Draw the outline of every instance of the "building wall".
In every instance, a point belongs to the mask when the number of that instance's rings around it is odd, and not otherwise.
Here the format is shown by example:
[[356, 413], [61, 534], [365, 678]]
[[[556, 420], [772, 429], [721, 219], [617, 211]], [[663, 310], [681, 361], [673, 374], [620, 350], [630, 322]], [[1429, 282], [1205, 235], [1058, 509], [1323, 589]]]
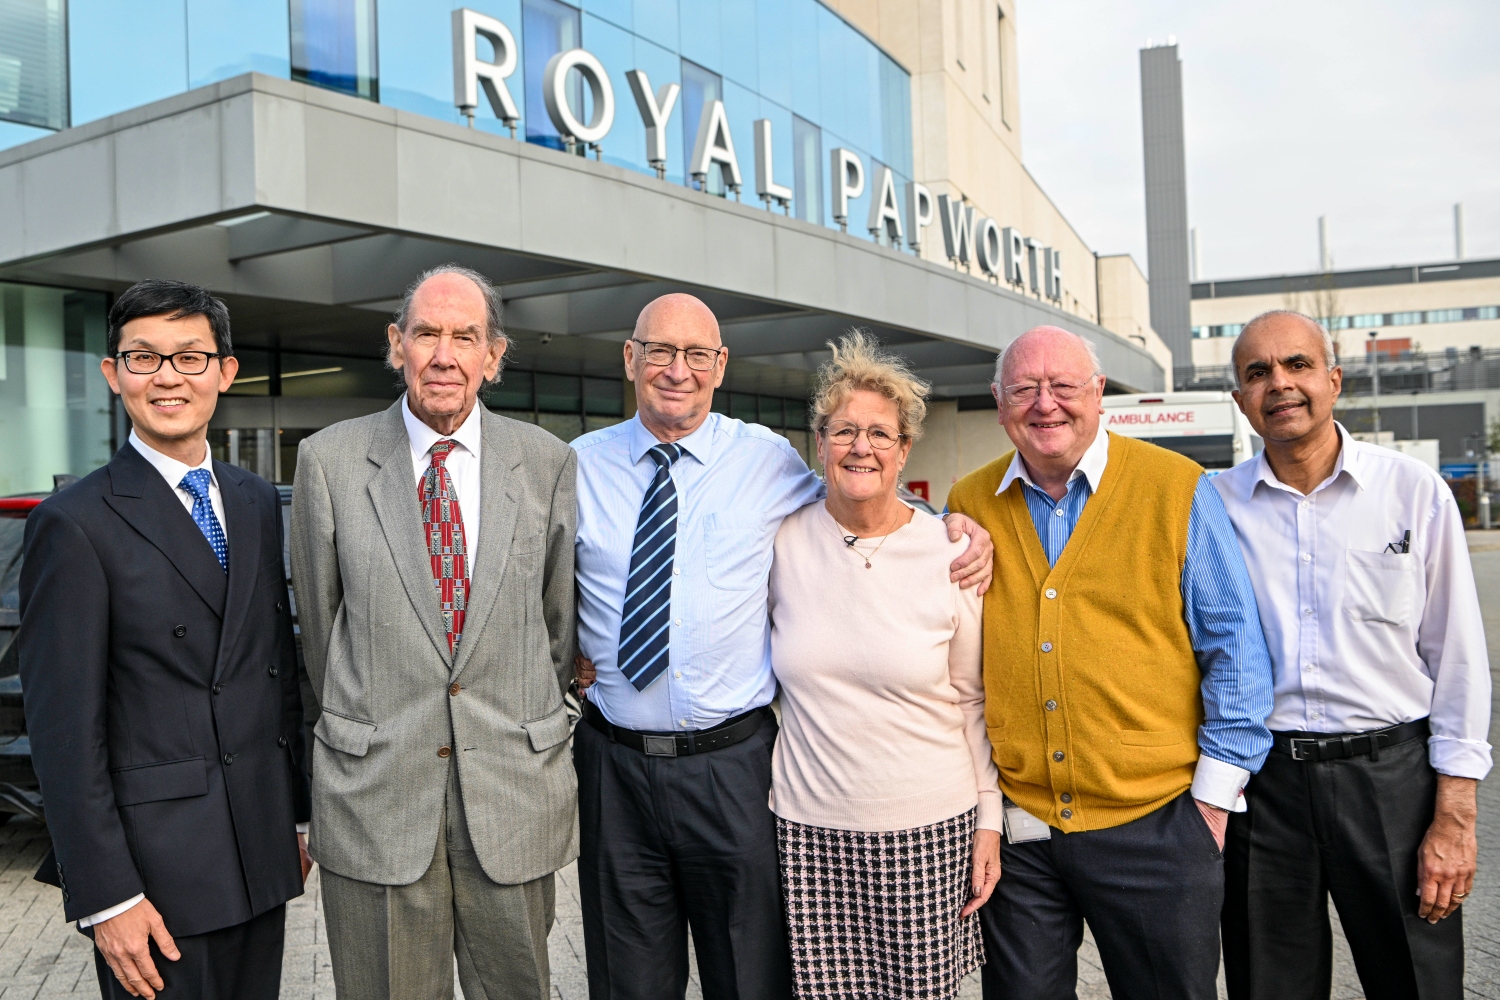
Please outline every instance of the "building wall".
[[1097, 265], [1101, 325], [1114, 332], [1143, 344], [1166, 371], [1171, 372], [1174, 364], [1172, 352], [1150, 325], [1150, 287], [1145, 276], [1130, 254], [1099, 256]]
[[960, 478], [1001, 456], [1014, 446], [999, 421], [997, 408], [960, 410], [956, 401], [942, 400], [930, 405], [923, 436], [914, 446], [903, 474], [904, 482], [926, 481], [929, 485], [930, 501], [939, 511], [945, 507], [948, 491]]

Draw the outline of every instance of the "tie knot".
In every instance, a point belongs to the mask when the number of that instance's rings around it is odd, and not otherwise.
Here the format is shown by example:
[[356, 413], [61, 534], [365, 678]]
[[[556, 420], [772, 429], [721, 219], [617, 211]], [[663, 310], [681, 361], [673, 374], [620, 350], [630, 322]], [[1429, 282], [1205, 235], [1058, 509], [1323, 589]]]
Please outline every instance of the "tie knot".
[[680, 458], [684, 451], [681, 446], [674, 444], [658, 444], [650, 449], [649, 453], [660, 468], [670, 468], [674, 462]]
[[179, 484], [179, 488], [192, 495], [195, 500], [209, 500], [210, 473], [204, 469], [194, 469], [186, 473]]
[[455, 442], [450, 439], [443, 439], [435, 443], [430, 450], [431, 456], [431, 465], [436, 466], [444, 466], [448, 456], [455, 447]]

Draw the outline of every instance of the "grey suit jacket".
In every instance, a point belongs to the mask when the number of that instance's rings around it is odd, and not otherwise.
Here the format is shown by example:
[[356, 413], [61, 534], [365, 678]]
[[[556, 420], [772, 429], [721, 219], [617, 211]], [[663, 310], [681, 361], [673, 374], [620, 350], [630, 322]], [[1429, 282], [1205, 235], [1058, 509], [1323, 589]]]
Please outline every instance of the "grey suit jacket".
[[425, 543], [413, 462], [399, 402], [382, 413], [334, 424], [301, 442], [290, 523], [293, 579], [308, 670], [322, 707], [312, 754], [311, 853], [321, 865], [350, 879], [389, 885], [411, 884], [424, 874], [433, 860], [449, 770], [456, 762], [472, 841], [484, 871], [499, 884], [517, 884], [554, 872], [577, 856], [576, 780], [568, 745], [571, 728], [562, 695], [573, 672], [576, 633], [574, 579], [576, 460], [573, 450], [543, 429], [482, 412], [480, 546], [471, 561], [469, 607], [456, 658], [450, 655]]

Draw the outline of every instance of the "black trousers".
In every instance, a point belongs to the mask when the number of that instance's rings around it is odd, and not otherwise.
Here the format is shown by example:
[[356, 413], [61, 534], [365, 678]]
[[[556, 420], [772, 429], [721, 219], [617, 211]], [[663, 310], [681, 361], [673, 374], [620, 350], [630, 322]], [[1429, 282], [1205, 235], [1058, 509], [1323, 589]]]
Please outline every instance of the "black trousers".
[[1326, 900], [1332, 896], [1366, 996], [1371, 999], [1461, 1000], [1464, 962], [1462, 909], [1433, 926], [1417, 916], [1417, 851], [1433, 816], [1437, 781], [1422, 738], [1380, 750], [1378, 761], [1363, 757], [1303, 763], [1275, 751], [1246, 788], [1247, 812], [1230, 817], [1227, 844], [1227, 883], [1222, 932], [1227, 986], [1231, 999], [1327, 1000], [1331, 992], [1332, 941]]
[[1128, 824], [1101, 830], [1066, 834], [1054, 828], [1049, 840], [1002, 845], [1002, 877], [980, 916], [987, 958], [982, 974], [984, 1000], [1076, 1000], [1077, 958], [1086, 919], [1100, 952], [1111, 993], [1118, 1000], [1215, 1000], [1219, 953], [1218, 917], [1223, 901], [1223, 860], [1211, 833], [1188, 792], [1157, 810]]
[[772, 750], [778, 726], [769, 716], [755, 735], [726, 748], [683, 757], [650, 757], [614, 742], [584, 722], [575, 729], [574, 752], [579, 784], [581, 852], [578, 864], [590, 1000], [681, 1000], [688, 984], [687, 932], [690, 926], [705, 1000], [784, 1000], [793, 994], [774, 817], [768, 806]]
[[[154, 940], [150, 944], [151, 957], [166, 987], [157, 994], [163, 1000], [278, 1000], [284, 945], [286, 907], [284, 903], [241, 924], [199, 935], [173, 937], [181, 956], [176, 963], [163, 957]], [[102, 997], [106, 1000], [133, 1000], [96, 947], [94, 953]]]

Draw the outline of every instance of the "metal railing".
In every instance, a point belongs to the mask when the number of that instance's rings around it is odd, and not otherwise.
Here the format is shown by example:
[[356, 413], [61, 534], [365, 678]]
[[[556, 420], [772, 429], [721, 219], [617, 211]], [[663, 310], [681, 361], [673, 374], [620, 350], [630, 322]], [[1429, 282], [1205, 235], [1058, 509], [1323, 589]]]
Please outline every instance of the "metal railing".
[[[1379, 394], [1383, 396], [1419, 393], [1500, 390], [1500, 348], [1474, 348], [1463, 351], [1451, 349], [1441, 352], [1403, 352], [1398, 356], [1381, 355], [1378, 362]], [[1174, 370], [1174, 388], [1179, 391], [1227, 391], [1236, 388], [1232, 365], [1200, 367], [1179, 367]], [[1344, 398], [1375, 395], [1375, 363], [1368, 357], [1342, 360]]]

